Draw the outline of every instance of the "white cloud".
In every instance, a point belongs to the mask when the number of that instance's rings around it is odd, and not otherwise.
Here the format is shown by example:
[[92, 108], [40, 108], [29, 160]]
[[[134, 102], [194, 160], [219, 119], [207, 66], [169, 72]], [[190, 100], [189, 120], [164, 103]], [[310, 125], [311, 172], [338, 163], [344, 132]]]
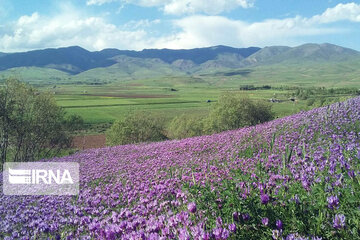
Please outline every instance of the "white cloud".
[[[133, 49], [138, 50], [145, 48], [190, 48], [217, 45], [227, 45], [237, 47], [276, 45], [294, 45], [302, 43], [298, 40], [305, 36], [312, 36], [343, 33], [346, 29], [335, 28], [329, 23], [346, 20], [359, 23], [360, 4], [349, 3], [351, 4], [340, 4], [331, 9], [327, 9], [324, 13], [307, 18], [299, 16], [281, 19], [268, 19], [263, 21], [251, 23], [239, 20], [235, 20], [222, 16], [194, 15], [185, 17], [172, 21], [160, 37], [155, 37], [151, 31], [153, 26], [160, 23], [166, 27], [166, 23], [161, 20], [147, 20], [131, 21], [121, 26], [114, 25], [101, 17], [92, 17], [77, 11], [70, 6], [64, 5], [58, 14], [51, 17], [43, 16], [37, 13], [23, 16], [12, 23], [8, 23], [0, 27], [0, 52], [20, 51], [50, 47], [59, 47], [75, 45], [79, 45], [90, 50], [99, 50], [105, 48]], [[154, 0], [146, 4], [158, 4], [159, 0]]]
[[114, 2], [117, 0], [89, 0], [85, 3], [88, 5], [99, 5], [99, 6], [104, 4], [107, 3]]
[[245, 0], [226, 0], [228, 1], [220, 0], [191, 0], [193, 1], [185, 0], [175, 0], [177, 1], [172, 1], [164, 5], [164, 12], [168, 14], [181, 15], [185, 14], [204, 13], [214, 15], [227, 11], [240, 7], [244, 8], [248, 8], [253, 6], [253, 1]]
[[103, 18], [97, 17], [85, 17], [72, 12], [65, 12], [50, 18], [35, 13], [29, 16], [21, 16], [15, 23], [9, 24], [5, 27], [4, 33], [0, 33], [0, 51], [8, 52], [17, 51], [21, 51], [40, 48], [68, 46], [73, 45], [79, 45], [91, 50], [98, 50], [109, 47], [115, 47], [125, 49], [140, 49], [147, 46], [147, 33], [142, 29], [126, 30], [107, 22]]
[[313, 16], [310, 20], [316, 23], [329, 23], [346, 20], [354, 22], [360, 22], [360, 4], [353, 3], [343, 4], [341, 3], [339, 4], [333, 8], [329, 8], [322, 14]]
[[237, 47], [254, 46], [281, 45], [293, 45], [298, 44], [297, 37], [327, 34], [340, 32], [341, 30], [310, 24], [308, 19], [300, 17], [281, 19], [282, 20], [272, 19], [266, 20], [262, 22], [250, 23], [237, 20], [233, 20], [220, 16], [190, 16], [174, 22], [181, 30], [180, 32], [162, 39], [157, 42], [157, 47], [176, 48], [187, 48], [218, 45], [228, 45]]
[[151, 20], [145, 19], [140, 20], [134, 21], [135, 20], [130, 21], [123, 25], [122, 29], [128, 29], [132, 30], [137, 29], [141, 29], [148, 28], [154, 25], [161, 23], [161, 20], [159, 19]]
[[[159, 7], [164, 6], [174, 1], [179, 1], [177, 0], [120, 0], [120, 1], [137, 5], [145, 7]], [[188, 0], [191, 1], [193, 0]]]
[[285, 45], [296, 45], [301, 43], [298, 39], [305, 36], [311, 36], [331, 34], [339, 34], [348, 31], [348, 29], [342, 29], [331, 27], [327, 24], [339, 21], [345, 21], [360, 22], [360, 4], [351, 3], [347, 4], [339, 4], [333, 8], [329, 8], [321, 14], [308, 18], [297, 16], [292, 18], [278, 19], [269, 19], [259, 22], [250, 23], [238, 20], [234, 20], [221, 16], [208, 16], [198, 15], [185, 17], [174, 21], [174, 25], [176, 25], [181, 31], [169, 36], [165, 37], [159, 40], [156, 44], [157, 47], [177, 48], [187, 48], [218, 45], [220, 44], [238, 47], [252, 46]]
[[167, 14], [178, 15], [189, 14], [202, 13], [214, 15], [240, 7], [244, 8], [248, 8], [253, 7], [255, 0], [88, 0], [86, 5], [102, 5], [106, 3], [114, 2], [118, 2], [138, 5], [144, 7], [156, 7], [160, 8], [163, 12]]

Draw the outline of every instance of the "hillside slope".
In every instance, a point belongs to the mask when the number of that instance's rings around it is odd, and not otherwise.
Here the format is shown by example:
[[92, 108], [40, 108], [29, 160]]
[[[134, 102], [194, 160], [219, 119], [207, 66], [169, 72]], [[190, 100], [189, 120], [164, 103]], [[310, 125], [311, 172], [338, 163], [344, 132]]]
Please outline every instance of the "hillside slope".
[[[338, 87], [342, 85], [352, 87], [360, 87], [359, 77], [360, 69], [360, 52], [334, 45], [325, 43], [326, 44], [306, 44], [296, 47], [276, 46], [261, 48], [234, 48], [222, 46], [184, 50], [158, 49], [147, 49], [140, 51], [135, 51], [112, 49], [105, 49], [94, 53], [78, 47], [39, 50], [22, 53], [16, 53], [0, 56], [0, 76], [8, 77], [10, 72], [15, 76], [33, 83], [39, 79], [46, 84], [104, 84], [108, 83], [130, 81], [141, 84], [142, 80], [149, 80], [180, 76], [189, 78], [199, 79], [206, 84], [214, 84], [227, 87], [237, 87], [242, 84], [290, 85], [298, 85], [309, 84], [315, 86]], [[169, 86], [176, 87], [176, 81], [165, 83]], [[46, 71], [46, 69], [55, 69], [59, 71]], [[42, 75], [38, 68], [44, 69]], [[39, 73], [38, 77], [34, 73]]]
[[[0, 237], [13, 236], [28, 238], [36, 234], [39, 238], [71, 236], [68, 238], [123, 239], [205, 239], [270, 239], [274, 236], [281, 236], [288, 239], [313, 237], [317, 239], [332, 236], [341, 239], [359, 238], [358, 226], [360, 198], [359, 184], [360, 179], [360, 97], [276, 120], [264, 124], [218, 134], [175, 141], [112, 147], [89, 150], [66, 157], [48, 160], [62, 162], [78, 162], [80, 166], [80, 193], [79, 197], [59, 196], [5, 196], [0, 192]], [[19, 212], [25, 216], [19, 217]]]
[[197, 64], [203, 63], [207, 61], [215, 59], [220, 54], [228, 53], [231, 54], [236, 54], [244, 58], [249, 56], [260, 49], [255, 47], [247, 48], [234, 48], [222, 46], [184, 50], [156, 49], [145, 49], [141, 51], [135, 51], [111, 49], [107, 49], [97, 52], [90, 52], [78, 46], [72, 46], [72, 47], [53, 49], [36, 50], [27, 52], [6, 54], [7, 55], [0, 55], [0, 70], [5, 70], [10, 68], [35, 66], [36, 67], [55, 68], [67, 72], [75, 74], [94, 68], [112, 66], [115, 62], [111, 58], [122, 55], [133, 58], [146, 59], [154, 58], [155, 59], [159, 59], [169, 64], [179, 59], [190, 60]]
[[355, 59], [360, 59], [360, 52], [351, 49], [345, 48], [335, 45], [325, 43], [323, 44], [306, 44], [299, 46], [291, 48], [282, 46], [266, 47], [260, 50], [247, 58], [244, 63], [248, 65], [259, 65], [281, 63], [286, 64], [290, 63], [295, 64], [301, 64], [309, 62], [341, 62], [350, 60]]
[[179, 69], [162, 61], [162, 60], [154, 58], [146, 59], [135, 58], [122, 55], [114, 57], [110, 59], [115, 62], [112, 66], [104, 68], [96, 68], [88, 70], [78, 74], [73, 78], [80, 79], [84, 81], [96, 80], [98, 76], [102, 76], [102, 79], [106, 79], [110, 81], [122, 81], [134, 79], [140, 79], [146, 76], [146, 78], [153, 78], [167, 76], [181, 76], [186, 74]]
[[109, 66], [115, 63], [113, 61], [109, 60], [105, 57], [94, 54], [82, 48], [77, 46], [55, 49], [36, 50], [27, 52], [7, 54], [7, 55], [0, 57], [0, 70], [5, 70], [10, 68], [21, 67], [27, 67], [31, 66], [38, 67], [52, 68], [64, 71], [72, 74], [81, 72], [92, 68]]

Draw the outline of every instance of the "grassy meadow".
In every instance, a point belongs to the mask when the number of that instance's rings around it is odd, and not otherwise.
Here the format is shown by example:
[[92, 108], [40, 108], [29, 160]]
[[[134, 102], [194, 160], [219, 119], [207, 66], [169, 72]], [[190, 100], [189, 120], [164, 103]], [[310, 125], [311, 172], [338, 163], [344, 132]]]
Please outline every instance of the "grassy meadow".
[[[344, 100], [352, 96], [351, 94], [329, 94], [325, 96], [311, 95], [315, 102], [309, 106], [309, 99], [297, 99], [294, 103], [288, 99], [294, 94], [294, 87], [309, 89], [323, 87], [327, 89], [334, 88], [360, 88], [359, 64], [353, 61], [336, 64], [332, 63], [276, 64], [260, 66], [242, 69], [209, 69], [195, 73], [182, 75], [170, 73], [157, 76], [141, 69], [135, 69], [133, 73], [124, 75], [124, 69], [115, 67], [108, 68], [112, 71], [104, 71], [100, 68], [91, 70], [77, 75], [72, 75], [56, 70], [31, 67], [16, 68], [1, 72], [3, 78], [11, 76], [27, 81], [36, 87], [54, 94], [59, 106], [63, 107], [69, 114], [77, 114], [82, 117], [88, 127], [85, 133], [94, 133], [103, 132], [116, 120], [122, 118], [132, 111], [143, 111], [155, 113], [169, 120], [178, 115], [185, 114], [205, 116], [217, 100], [219, 96], [227, 92], [241, 93], [255, 99], [261, 99], [267, 101], [274, 98], [282, 102], [271, 103], [276, 117], [287, 116], [305, 110], [320, 106], [318, 102], [319, 97], [326, 98], [325, 104]], [[257, 86], [270, 85], [271, 89], [263, 90], [239, 91], [239, 86], [248, 84]]]
[[[46, 88], [55, 94], [58, 105], [64, 108], [69, 114], [77, 114], [84, 118], [86, 124], [90, 125], [90, 129], [95, 129], [94, 126], [99, 125], [103, 125], [107, 126], [115, 120], [120, 119], [130, 112], [135, 111], [146, 111], [158, 114], [170, 121], [175, 116], [183, 114], [200, 115], [206, 115], [217, 100], [219, 96], [227, 92], [241, 93], [253, 99], [258, 99], [268, 101], [273, 98], [282, 101], [280, 102], [271, 103], [276, 117], [281, 117], [293, 114], [303, 110], [307, 110], [317, 106], [315, 102], [312, 106], [308, 106], [307, 100], [298, 99], [294, 102], [289, 99], [295, 90], [290, 90], [278, 88], [265, 90], [261, 90], [239, 91], [239, 84], [234, 83], [230, 85], [225, 84], [221, 86], [209, 83], [212, 80], [199, 83], [191, 82], [192, 78], [187, 78], [179, 79], [175, 78], [164, 81], [155, 80], [119, 82], [102, 85], [57, 85], [56, 87]], [[352, 95], [343, 94], [338, 96], [330, 96], [338, 100], [344, 100]], [[172, 80], [176, 84], [171, 84]]]
[[186, 86], [174, 87], [175, 91], [171, 91], [171, 88], [166, 87], [146, 86], [142, 85], [138, 86], [131, 86], [111, 84], [106, 86], [61, 86], [54, 90], [57, 103], [65, 109], [68, 113], [81, 115], [87, 124], [100, 124], [113, 122], [115, 120], [121, 118], [126, 114], [132, 111], [148, 111], [159, 114], [170, 120], [174, 116], [182, 114], [206, 114], [221, 94], [229, 91], [236, 92], [241, 92], [251, 98], [262, 99], [267, 100], [274, 97], [285, 101], [280, 103], [273, 103], [273, 109], [278, 117], [294, 113], [306, 108], [305, 101], [295, 102], [288, 100], [289, 91], [279, 90], [267, 90], [239, 91], [234, 88], [198, 87]]
[[[64, 149], [46, 161], [79, 163], [80, 193], [76, 196], [10, 196], [0, 193], [0, 239], [141, 239], [360, 239], [360, 67], [358, 63], [320, 64], [313, 65], [289, 64], [260, 66], [247, 69], [219, 69], [181, 75], [170, 72], [165, 76], [144, 68], [137, 68], [130, 74], [116, 68], [93, 69], [76, 75], [57, 75], [56, 71], [22, 67], [20, 80], [26, 80], [38, 89], [25, 90], [26, 85], [18, 81], [2, 88], [17, 93], [9, 106], [4, 105], [6, 120], [16, 116], [9, 124], [2, 124], [7, 132], [19, 134], [10, 138], [15, 162], [21, 149], [26, 154], [34, 139], [46, 139], [42, 133], [59, 134], [56, 138], [47, 138], [49, 143], [64, 139]], [[262, 100], [270, 103], [274, 116], [266, 105], [248, 99]], [[85, 122], [85, 128], [78, 116], [66, 116], [62, 110], [81, 116]], [[45, 118], [48, 127], [38, 130]], [[30, 119], [24, 109], [29, 110], [35, 117]], [[158, 67], [160, 73], [168, 72], [168, 68]], [[55, 97], [56, 105], [51, 96], [41, 92], [49, 92]], [[24, 154], [23, 158], [28, 162], [29, 156]], [[47, 114], [52, 110], [58, 110], [52, 115]], [[41, 71], [41, 79], [35, 77]], [[241, 98], [240, 93], [250, 99]], [[21, 145], [25, 138], [27, 145]], [[151, 61], [146, 64], [158, 64]]]

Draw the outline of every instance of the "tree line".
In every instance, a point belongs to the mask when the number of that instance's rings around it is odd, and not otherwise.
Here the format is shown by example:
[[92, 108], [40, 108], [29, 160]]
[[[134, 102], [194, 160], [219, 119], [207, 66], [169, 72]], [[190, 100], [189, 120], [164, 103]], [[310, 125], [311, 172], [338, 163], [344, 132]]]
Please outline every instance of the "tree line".
[[[7, 161], [21, 162], [26, 161], [34, 161], [55, 156], [71, 146], [71, 136], [72, 132], [83, 127], [83, 119], [76, 115], [68, 115], [62, 108], [58, 106], [52, 94], [41, 91], [27, 84], [12, 78], [6, 80], [0, 88], [0, 167]], [[107, 141], [109, 145], [127, 144], [140, 142], [159, 141], [169, 139], [178, 139], [215, 133], [261, 123], [272, 119], [273, 115], [270, 104], [262, 101], [255, 101], [241, 95], [231, 93], [220, 97], [218, 102], [214, 104], [212, 109], [207, 116], [201, 117], [190, 115], [183, 115], [176, 117], [169, 123], [162, 117], [144, 112], [134, 112], [115, 122], [107, 132]]]
[[6, 80], [0, 89], [0, 168], [7, 161], [13, 161], [17, 162], [24, 161], [32, 161], [53, 156], [57, 154], [63, 149], [70, 146], [71, 141], [70, 133], [76, 128], [83, 124], [82, 118], [76, 115], [67, 115], [65, 111], [56, 104], [54, 97], [50, 94], [45, 92], [41, 92], [27, 84], [12, 78]]
[[202, 117], [184, 114], [174, 118], [168, 125], [164, 119], [157, 115], [141, 112], [135, 112], [128, 115], [124, 118], [115, 122], [107, 132], [107, 141], [108, 145], [115, 145], [128, 144], [142, 142], [159, 141], [169, 139], [180, 139], [189, 137], [205, 135], [239, 128], [254, 125], [268, 121], [274, 118], [274, 114], [271, 110], [271, 104], [261, 100], [256, 101], [244, 96], [240, 94], [229, 93], [220, 97], [218, 101], [213, 107], [207, 116]]

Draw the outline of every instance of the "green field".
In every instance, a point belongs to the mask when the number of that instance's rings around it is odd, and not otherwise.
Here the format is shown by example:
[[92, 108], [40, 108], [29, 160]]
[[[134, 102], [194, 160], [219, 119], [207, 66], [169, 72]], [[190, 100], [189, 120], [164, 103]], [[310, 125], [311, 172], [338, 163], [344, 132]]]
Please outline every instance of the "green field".
[[[13, 69], [2, 72], [3, 78], [13, 76], [26, 81], [43, 90], [53, 93], [58, 103], [70, 114], [77, 114], [83, 117], [91, 133], [102, 132], [114, 121], [122, 118], [132, 111], [147, 111], [160, 115], [168, 120], [180, 114], [187, 114], [205, 116], [209, 111], [220, 95], [230, 91], [235, 93], [239, 92], [252, 98], [261, 99], [268, 101], [272, 98], [282, 101], [271, 104], [276, 117], [281, 117], [293, 114], [297, 112], [319, 106], [316, 102], [309, 107], [308, 100], [298, 98], [296, 102], [288, 100], [294, 92], [293, 87], [298, 87], [312, 89], [316, 87], [335, 88], [360, 88], [360, 63], [356, 61], [333, 63], [274, 64], [242, 69], [210, 69], [191, 74], [180, 74], [173, 72], [167, 72], [151, 61], [147, 65], [155, 64], [153, 69], [160, 72], [159, 76], [141, 68], [127, 69], [131, 74], [124, 75], [125, 70], [120, 66], [115, 65], [105, 69], [98, 68], [75, 75], [67, 74], [57, 70], [30, 67]], [[239, 86], [249, 84], [257, 86], [270, 85], [273, 89], [265, 90], [240, 91]], [[331, 94], [327, 96], [327, 103], [348, 98], [351, 94], [336, 95]], [[317, 99], [319, 95], [311, 97]]]
[[[136, 83], [114, 83], [100, 86], [78, 85], [61, 85], [51, 89], [59, 105], [63, 107], [69, 114], [77, 114], [83, 117], [86, 124], [90, 125], [90, 128], [103, 124], [107, 127], [115, 120], [122, 118], [132, 111], [146, 111], [160, 115], [168, 120], [180, 114], [187, 114], [205, 116], [217, 100], [219, 96], [227, 92], [241, 93], [251, 98], [264, 100], [268, 101], [272, 98], [283, 101], [281, 102], [271, 103], [276, 117], [281, 117], [293, 114], [302, 110], [307, 110], [317, 105], [307, 106], [307, 100], [298, 100], [294, 102], [290, 101], [289, 98], [293, 90], [272, 89], [268, 90], [239, 91], [238, 87], [216, 86], [212, 86], [207, 83], [192, 83], [187, 85], [181, 82], [187, 79], [173, 79], [179, 84], [169, 85], [166, 81], [160, 82], [156, 80], [137, 81]], [[345, 94], [339, 97], [344, 99], [350, 96]]]

